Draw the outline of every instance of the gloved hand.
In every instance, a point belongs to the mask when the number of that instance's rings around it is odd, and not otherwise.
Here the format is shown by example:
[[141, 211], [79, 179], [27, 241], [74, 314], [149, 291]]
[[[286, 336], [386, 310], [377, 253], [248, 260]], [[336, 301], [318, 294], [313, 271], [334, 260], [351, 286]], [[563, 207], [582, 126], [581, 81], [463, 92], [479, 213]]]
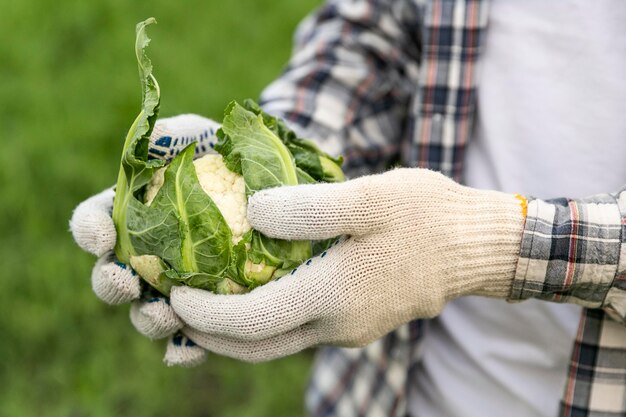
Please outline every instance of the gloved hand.
[[174, 287], [171, 294], [171, 308], [186, 325], [183, 332], [197, 344], [213, 352], [249, 361], [263, 361], [290, 354], [311, 346], [329, 344], [348, 347], [364, 346], [409, 320], [437, 316], [448, 301], [466, 294], [505, 298], [509, 295], [520, 249], [525, 213], [525, 198], [515, 195], [463, 187], [435, 172], [421, 169], [397, 169], [384, 174], [364, 177], [342, 183], [304, 185], [266, 190], [257, 193], [249, 199], [248, 217], [252, 226], [270, 237], [288, 239], [322, 239], [345, 235], [342, 240], [324, 253], [300, 266], [289, 275], [242, 295], [216, 295], [206, 291], [185, 287]]
[[[142, 295], [140, 279], [130, 267], [117, 261], [113, 252], [116, 241], [116, 232], [111, 216], [114, 192], [111, 188], [82, 202], [76, 209], [70, 222], [70, 228], [78, 245], [85, 250], [100, 257], [92, 271], [92, 287], [98, 297], [109, 304], [120, 304], [133, 301], [131, 308], [131, 320], [139, 331], [151, 338], [159, 338], [176, 334], [170, 338], [165, 359], [168, 364], [192, 365], [204, 359], [205, 352], [185, 337], [174, 333], [184, 326], [169, 306], [169, 301], [162, 297]], [[197, 142], [196, 157], [201, 156], [212, 151], [213, 144], [217, 141], [215, 134], [220, 125], [212, 120], [191, 114], [157, 120], [151, 135], [149, 153], [154, 158], [170, 160], [191, 142]]]

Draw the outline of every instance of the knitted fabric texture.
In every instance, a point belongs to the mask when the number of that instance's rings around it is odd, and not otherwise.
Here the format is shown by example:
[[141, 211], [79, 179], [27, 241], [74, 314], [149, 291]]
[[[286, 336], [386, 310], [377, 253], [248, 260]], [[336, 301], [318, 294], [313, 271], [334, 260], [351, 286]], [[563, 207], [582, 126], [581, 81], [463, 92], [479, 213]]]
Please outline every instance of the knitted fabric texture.
[[345, 236], [340, 242], [320, 256], [305, 263], [290, 275], [240, 296], [218, 296], [193, 288], [175, 288], [172, 293], [172, 307], [186, 324], [194, 330], [185, 332], [202, 346], [232, 356], [254, 361], [265, 360], [291, 353], [313, 345], [363, 346], [402, 324], [416, 318], [434, 317], [440, 312], [447, 301], [463, 295], [478, 295], [505, 298], [509, 295], [518, 257], [524, 220], [520, 200], [511, 194], [477, 190], [461, 186], [435, 172], [418, 169], [398, 169], [382, 175], [364, 177], [343, 183], [278, 188], [259, 192], [250, 199], [248, 215], [252, 226], [270, 237], [289, 239], [324, 239], [341, 235]]

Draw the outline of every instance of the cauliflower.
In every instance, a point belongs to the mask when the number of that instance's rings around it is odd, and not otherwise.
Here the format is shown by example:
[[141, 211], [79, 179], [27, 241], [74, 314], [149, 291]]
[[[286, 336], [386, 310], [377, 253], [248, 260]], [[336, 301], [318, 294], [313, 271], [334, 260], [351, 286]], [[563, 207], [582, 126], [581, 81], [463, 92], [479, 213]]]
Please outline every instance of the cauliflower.
[[256, 192], [267, 188], [343, 180], [342, 157], [334, 158], [320, 150], [314, 143], [299, 137], [281, 120], [266, 113], [253, 101], [231, 102], [226, 108], [214, 148], [217, 153], [194, 160], [196, 144], [191, 143], [170, 161], [149, 158], [150, 136], [157, 118], [160, 101], [160, 90], [145, 50], [149, 40], [144, 29], [155, 20], [149, 19], [137, 25], [136, 49], [142, 92], [141, 110], [128, 132], [123, 146], [112, 214], [117, 233], [115, 255], [120, 262], [130, 264], [145, 281], [162, 294], [169, 295], [172, 285], [185, 285], [225, 294], [241, 293], [284, 275], [311, 257], [325, 250], [331, 241], [290, 241], [270, 238], [251, 228], [247, 221], [247, 198]]
[[[247, 200], [245, 192], [245, 182], [243, 177], [229, 170], [224, 163], [222, 155], [217, 154], [208, 154], [195, 160], [194, 165], [199, 182], [202, 188], [211, 198], [218, 208], [232, 232], [232, 243], [236, 245], [251, 228], [246, 216], [247, 210]], [[145, 202], [149, 207], [164, 182], [165, 167], [155, 172], [146, 189]]]
[[[229, 170], [224, 163], [222, 155], [217, 154], [208, 154], [193, 161], [193, 163], [199, 184], [219, 209], [232, 233], [232, 245], [237, 245], [251, 229], [246, 215], [247, 211], [247, 200], [245, 190], [245, 181], [243, 177]], [[159, 282], [158, 276], [165, 268], [158, 257], [151, 255], [144, 255], [131, 257], [132, 267], [141, 273], [142, 277], [152, 283]], [[260, 284], [267, 282], [278, 268], [267, 266], [264, 262], [254, 263], [247, 259], [244, 268], [244, 275]], [[144, 199], [147, 206], [151, 205], [165, 181], [166, 166], [155, 171], [146, 188]], [[245, 288], [226, 278], [216, 290], [221, 293], [239, 293], [244, 292]], [[250, 243], [245, 243], [246, 250], [250, 250]]]

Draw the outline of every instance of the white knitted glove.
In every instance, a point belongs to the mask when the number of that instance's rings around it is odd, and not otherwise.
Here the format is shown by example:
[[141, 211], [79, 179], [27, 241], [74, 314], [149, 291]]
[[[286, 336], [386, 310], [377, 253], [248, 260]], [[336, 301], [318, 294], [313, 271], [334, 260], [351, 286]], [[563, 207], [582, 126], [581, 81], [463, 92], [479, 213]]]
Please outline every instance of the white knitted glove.
[[213, 352], [249, 361], [263, 361], [290, 354], [311, 346], [327, 344], [349, 347], [363, 346], [412, 319], [433, 317], [441, 311], [447, 301], [465, 295], [481, 295], [506, 299], [510, 290], [519, 253], [524, 220], [525, 198], [515, 195], [463, 187], [435, 172], [421, 169], [397, 169], [381, 175], [364, 177], [343, 183], [306, 185], [278, 188], [259, 192], [249, 199], [248, 214], [251, 225], [270, 237], [289, 239], [325, 239], [345, 234], [341, 241], [324, 253], [300, 266], [289, 275], [242, 295], [216, 295], [206, 291], [185, 287], [173, 287], [170, 305], [187, 326], [182, 331], [197, 344]]
[[[116, 232], [111, 216], [114, 193], [111, 188], [86, 200], [76, 208], [70, 222], [70, 228], [76, 242], [83, 249], [100, 257], [92, 271], [92, 287], [97, 296], [108, 304], [120, 304], [135, 300], [131, 307], [131, 320], [140, 332], [153, 339], [168, 336], [181, 328], [183, 324], [172, 311], [168, 301], [161, 297], [144, 296], [142, 300], [140, 279], [129, 266], [123, 264], [116, 260], [113, 251], [116, 240]], [[187, 114], [169, 118], [158, 119], [151, 135], [149, 153], [154, 158], [170, 160], [191, 142], [197, 142], [196, 157], [211, 152], [213, 145], [217, 140], [215, 134], [219, 126], [217, 122], [197, 115]], [[203, 359], [205, 352], [183, 336], [177, 335], [169, 340], [165, 361], [169, 364], [192, 365], [198, 363]]]

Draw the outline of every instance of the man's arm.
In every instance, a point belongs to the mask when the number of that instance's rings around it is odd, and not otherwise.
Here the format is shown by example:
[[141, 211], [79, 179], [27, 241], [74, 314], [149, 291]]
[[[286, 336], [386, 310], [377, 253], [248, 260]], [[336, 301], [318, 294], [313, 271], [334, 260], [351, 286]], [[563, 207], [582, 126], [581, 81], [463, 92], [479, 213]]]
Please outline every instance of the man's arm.
[[297, 31], [293, 56], [283, 74], [263, 91], [261, 101], [265, 111], [286, 119], [294, 129], [303, 136], [313, 138], [329, 154], [343, 154], [346, 160], [344, 167], [352, 177], [365, 172], [381, 171], [393, 164], [398, 158], [406, 121], [407, 109], [411, 97], [416, 90], [420, 55], [419, 9], [414, 2], [393, 0], [359, 1], [332, 0], [302, 23]]
[[529, 201], [519, 260], [510, 297], [512, 301], [536, 298], [557, 302], [570, 302], [589, 308], [604, 308], [613, 318], [626, 323], [626, 188], [619, 192], [611, 194], [601, 194], [583, 199], [573, 200], [563, 198], [545, 201], [536, 199]]

